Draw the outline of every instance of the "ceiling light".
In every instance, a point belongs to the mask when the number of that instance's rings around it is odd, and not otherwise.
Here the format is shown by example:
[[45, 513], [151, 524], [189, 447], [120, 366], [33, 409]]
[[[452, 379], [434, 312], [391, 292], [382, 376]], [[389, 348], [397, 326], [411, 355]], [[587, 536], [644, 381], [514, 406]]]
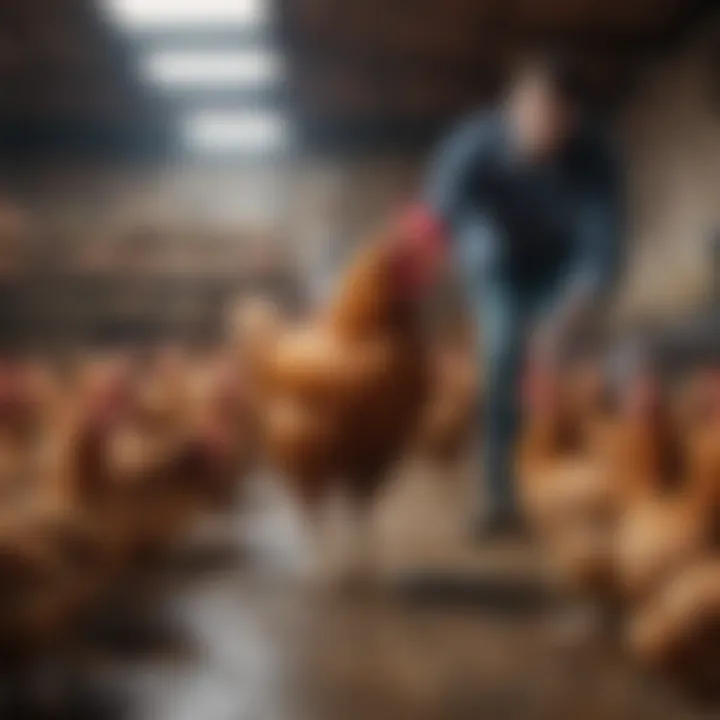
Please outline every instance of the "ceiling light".
[[155, 84], [169, 86], [208, 85], [258, 85], [276, 82], [281, 76], [281, 63], [277, 54], [269, 51], [159, 51], [146, 56], [143, 61], [143, 72], [145, 77]]
[[167, 26], [202, 24], [235, 24], [252, 25], [264, 23], [268, 15], [268, 0], [105, 0], [108, 11], [116, 22], [129, 27], [139, 29]]
[[289, 130], [286, 118], [279, 113], [242, 111], [200, 111], [184, 118], [182, 122], [182, 130], [186, 143], [193, 149], [212, 152], [237, 150], [248, 151], [258, 151], [278, 149], [285, 145], [288, 138]]

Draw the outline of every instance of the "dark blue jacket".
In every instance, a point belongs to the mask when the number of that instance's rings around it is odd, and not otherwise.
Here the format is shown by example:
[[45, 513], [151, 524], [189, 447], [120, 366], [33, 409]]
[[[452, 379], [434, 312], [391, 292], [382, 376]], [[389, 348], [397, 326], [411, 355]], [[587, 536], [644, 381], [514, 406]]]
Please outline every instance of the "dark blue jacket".
[[461, 263], [479, 278], [507, 282], [521, 289], [525, 283], [553, 284], [565, 290], [578, 284], [595, 295], [608, 287], [616, 277], [623, 243], [623, 214], [619, 175], [615, 160], [602, 136], [585, 125], [553, 162], [535, 165], [521, 161], [514, 153], [507, 126], [500, 112], [473, 117], [460, 125], [442, 145], [430, 171], [425, 200], [450, 229]]

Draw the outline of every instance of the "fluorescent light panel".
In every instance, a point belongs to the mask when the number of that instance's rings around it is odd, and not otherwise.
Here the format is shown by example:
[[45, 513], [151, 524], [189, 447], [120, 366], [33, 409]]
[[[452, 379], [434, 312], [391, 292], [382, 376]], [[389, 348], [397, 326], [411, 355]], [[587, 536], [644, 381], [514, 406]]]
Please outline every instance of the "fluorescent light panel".
[[281, 62], [277, 54], [269, 51], [168, 51], [156, 52], [146, 56], [143, 61], [143, 72], [146, 79], [156, 84], [166, 86], [178, 86], [209, 85], [226, 86], [239, 85], [243, 86], [269, 84], [279, 80], [281, 73]]
[[186, 142], [192, 149], [211, 152], [234, 151], [250, 151], [279, 149], [287, 143], [289, 132], [288, 124], [285, 117], [279, 113], [254, 111], [199, 111], [194, 114], [186, 116], [182, 122], [182, 130]]
[[118, 24], [138, 29], [172, 26], [200, 24], [228, 24], [256, 25], [267, 21], [270, 0], [105, 0], [108, 11]]

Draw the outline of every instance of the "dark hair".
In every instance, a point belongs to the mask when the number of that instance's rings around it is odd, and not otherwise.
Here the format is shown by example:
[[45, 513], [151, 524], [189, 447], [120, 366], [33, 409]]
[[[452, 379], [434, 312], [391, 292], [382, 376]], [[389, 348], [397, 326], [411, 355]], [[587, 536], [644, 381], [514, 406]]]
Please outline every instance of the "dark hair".
[[519, 78], [530, 76], [540, 77], [556, 95], [559, 99], [570, 104], [582, 106], [588, 102], [588, 94], [587, 79], [575, 57], [566, 52], [535, 49], [531, 52], [524, 55], [517, 64], [515, 70], [515, 76]]

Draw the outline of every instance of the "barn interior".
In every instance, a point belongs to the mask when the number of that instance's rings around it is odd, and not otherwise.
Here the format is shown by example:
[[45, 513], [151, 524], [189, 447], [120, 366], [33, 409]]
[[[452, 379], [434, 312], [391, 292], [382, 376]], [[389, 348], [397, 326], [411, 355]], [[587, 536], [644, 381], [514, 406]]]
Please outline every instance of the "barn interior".
[[[371, 512], [380, 578], [370, 591], [345, 592], [306, 581], [314, 544], [292, 491], [264, 456], [253, 418], [260, 385], [232, 346], [233, 310], [248, 299], [268, 299], [287, 322], [316, 317], [327, 307], [352, 260], [420, 189], [437, 143], [459, 119], [499, 101], [517, 59], [537, 45], [561, 48], [575, 57], [594, 110], [610, 130], [622, 158], [629, 223], [622, 277], [598, 340], [604, 352], [641, 347], [667, 383], [710, 370], [706, 398], [714, 397], [720, 337], [720, 7], [712, 0], [394, 0], [54, 0], [3, 0], [0, 13], [0, 576], [0, 716], [236, 720], [540, 718], [587, 717], [669, 720], [716, 716], [719, 657], [709, 651], [691, 673], [703, 693], [641, 665], [626, 644], [627, 606], [599, 630], [546, 575], [542, 540], [493, 547], [474, 544], [467, 528], [478, 482], [482, 428], [477, 428], [476, 396], [483, 397], [482, 332], [460, 361], [451, 407], [467, 407], [459, 449], [437, 464], [411, 449], [393, 471]], [[168, 490], [170, 473], [156, 473], [148, 487], [129, 483], [83, 509], [46, 509], [57, 462], [33, 443], [20, 468], [13, 432], [16, 407], [32, 394], [53, 443], [65, 430], [103, 426], [109, 391], [127, 378], [129, 363], [172, 375], [192, 365], [200, 381], [188, 392], [201, 408], [181, 427], [193, 449], [228, 447], [209, 410], [212, 388], [237, 403], [230, 445], [232, 483], [209, 458], [201, 490]], [[458, 280], [450, 271], [434, 297], [431, 326], [436, 340], [476, 324]], [[333, 503], [322, 519], [322, 547], [341, 554], [351, 520]], [[701, 556], [714, 572], [708, 637], [720, 638], [720, 557], [716, 534]], [[156, 411], [151, 429], [170, 401], [149, 382], [131, 391]], [[139, 459], [126, 448], [122, 478], [136, 478]], [[703, 417], [719, 441], [713, 405]], [[60, 480], [62, 504], [69, 501], [71, 480]], [[107, 482], [96, 468], [89, 483]], [[207, 498], [211, 480], [223, 487]]]

